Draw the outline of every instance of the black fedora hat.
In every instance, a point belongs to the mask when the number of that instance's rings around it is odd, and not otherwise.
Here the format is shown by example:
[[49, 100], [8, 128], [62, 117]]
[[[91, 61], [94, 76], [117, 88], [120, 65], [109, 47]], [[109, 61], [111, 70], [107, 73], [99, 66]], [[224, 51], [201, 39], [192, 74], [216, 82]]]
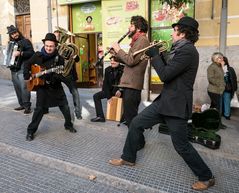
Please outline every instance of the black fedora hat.
[[59, 43], [56, 38], [55, 34], [51, 33], [47, 33], [44, 39], [42, 39], [43, 42], [48, 41], [52, 41], [58, 43]]
[[178, 25], [182, 25], [190, 27], [194, 30], [198, 32], [198, 29], [199, 25], [197, 21], [193, 18], [192, 17], [184, 16], [186, 17], [182, 17], [177, 23], [172, 24], [172, 26], [173, 28]]
[[11, 34], [16, 32], [19, 30], [13, 25], [9, 25], [11, 26], [7, 26], [7, 34], [10, 34], [11, 36]]

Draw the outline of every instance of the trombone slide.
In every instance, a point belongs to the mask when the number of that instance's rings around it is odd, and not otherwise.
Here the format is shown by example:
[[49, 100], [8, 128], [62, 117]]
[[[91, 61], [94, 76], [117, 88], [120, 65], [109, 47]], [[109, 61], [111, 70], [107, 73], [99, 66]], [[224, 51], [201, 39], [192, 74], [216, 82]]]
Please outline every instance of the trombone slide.
[[161, 41], [157, 42], [152, 42], [150, 46], [144, 48], [133, 53], [133, 57], [134, 56], [151, 48], [155, 46], [158, 46], [160, 51], [161, 52], [162, 52], [168, 49], [168, 42], [166, 41]]

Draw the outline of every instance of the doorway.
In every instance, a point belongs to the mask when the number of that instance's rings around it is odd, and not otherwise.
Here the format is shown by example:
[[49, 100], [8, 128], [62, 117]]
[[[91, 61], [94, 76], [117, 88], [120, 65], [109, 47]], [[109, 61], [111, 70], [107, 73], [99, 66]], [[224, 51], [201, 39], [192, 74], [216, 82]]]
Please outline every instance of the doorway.
[[95, 65], [98, 60], [100, 56], [102, 44], [102, 37], [101, 33], [93, 33], [89, 34], [76, 34], [75, 40], [75, 44], [78, 46], [79, 50], [80, 61], [77, 65], [76, 68], [78, 76], [78, 78], [77, 83], [78, 87], [85, 88], [100, 87], [102, 86], [103, 78], [103, 63], [99, 64], [100, 65]]
[[27, 15], [17, 15], [16, 18], [16, 26], [20, 32], [21, 32], [23, 36], [31, 41], [31, 27], [30, 14], [25, 14]]

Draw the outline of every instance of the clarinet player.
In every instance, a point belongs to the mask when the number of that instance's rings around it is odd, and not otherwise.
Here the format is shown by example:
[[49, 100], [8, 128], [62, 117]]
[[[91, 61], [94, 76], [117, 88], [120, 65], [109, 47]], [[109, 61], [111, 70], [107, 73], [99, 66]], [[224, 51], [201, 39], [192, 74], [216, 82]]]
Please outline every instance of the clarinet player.
[[127, 53], [120, 47], [119, 43], [113, 43], [112, 48], [111, 54], [115, 55], [116, 59], [120, 61], [121, 63], [125, 64], [124, 71], [120, 81], [119, 87], [123, 90], [123, 104], [124, 108], [123, 117], [126, 122], [128, 128], [132, 120], [138, 113], [138, 109], [141, 99], [141, 92], [143, 88], [145, 69], [146, 71], [147, 62], [146, 60], [142, 60], [141, 57], [144, 53], [140, 53], [133, 57], [133, 53], [144, 48], [149, 46], [150, 44], [146, 34], [148, 30], [148, 24], [146, 20], [141, 16], [132, 16], [129, 27], [130, 34], [128, 36], [131, 40], [129, 52]]

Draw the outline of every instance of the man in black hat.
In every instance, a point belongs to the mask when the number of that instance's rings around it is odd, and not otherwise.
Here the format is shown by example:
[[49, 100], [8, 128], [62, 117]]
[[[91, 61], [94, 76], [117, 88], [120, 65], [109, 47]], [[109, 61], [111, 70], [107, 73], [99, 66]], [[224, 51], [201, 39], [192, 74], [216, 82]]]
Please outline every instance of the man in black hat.
[[105, 70], [103, 83], [102, 90], [94, 94], [93, 96], [95, 107], [96, 113], [96, 117], [91, 119], [92, 122], [105, 122], [105, 118], [102, 106], [102, 104], [101, 100], [105, 98], [108, 100], [109, 100], [114, 96], [121, 97], [122, 94], [120, 90], [117, 86], [119, 84], [121, 76], [122, 76], [123, 72], [124, 66], [120, 64], [118, 60], [113, 56], [111, 56], [110, 59], [110, 64], [112, 64], [105, 69]]
[[194, 19], [190, 17], [183, 17], [176, 23], [172, 25], [173, 29], [172, 35], [173, 43], [167, 62], [164, 62], [160, 56], [158, 47], [151, 47], [146, 53], [151, 59], [151, 64], [155, 69], [160, 78], [165, 83], [162, 92], [153, 103], [145, 109], [133, 119], [130, 125], [128, 133], [121, 158], [108, 161], [113, 165], [117, 166], [124, 165], [135, 165], [137, 151], [143, 148], [145, 144], [145, 139], [143, 134], [144, 130], [153, 126], [159, 123], [166, 123], [170, 131], [172, 142], [176, 151], [184, 160], [194, 173], [199, 179], [199, 181], [193, 184], [192, 188], [196, 190], [205, 190], [216, 183], [211, 171], [191, 144], [188, 139], [187, 123], [192, 113], [193, 91], [193, 87], [199, 63], [199, 55], [194, 44], [198, 39], [199, 35], [198, 28], [198, 22]]
[[[45, 85], [38, 85], [36, 89], [36, 107], [34, 111], [31, 123], [28, 125], [27, 132], [26, 140], [31, 142], [34, 138], [34, 134], [37, 130], [46, 109], [50, 107], [54, 107], [58, 106], [60, 109], [65, 119], [65, 129], [73, 133], [78, 132], [74, 128], [71, 119], [70, 111], [67, 99], [61, 83], [60, 75], [55, 72], [51, 72], [53, 73], [48, 73], [40, 77], [44, 81]], [[24, 79], [29, 81], [31, 78], [31, 64], [39, 65], [41, 69], [49, 70], [50, 69], [55, 69], [59, 68], [64, 65], [64, 60], [58, 53], [57, 49], [56, 49], [58, 42], [55, 35], [52, 33], [47, 33], [44, 40], [42, 40], [44, 44], [40, 52], [36, 52], [25, 64], [24, 73]]]
[[24, 62], [30, 58], [34, 53], [33, 47], [31, 42], [27, 39], [19, 32], [17, 28], [12, 25], [11, 25], [7, 27], [10, 42], [14, 44], [11, 45], [15, 45], [18, 47], [17, 51], [13, 51], [12, 56], [16, 58], [15, 59], [14, 64], [10, 66], [11, 65], [7, 64], [9, 67], [11, 71], [12, 80], [19, 104], [20, 106], [15, 108], [16, 111], [24, 110], [24, 114], [28, 114], [31, 113], [31, 106], [30, 97], [31, 97], [30, 93], [27, 89], [26, 83], [23, 78], [23, 72]]

